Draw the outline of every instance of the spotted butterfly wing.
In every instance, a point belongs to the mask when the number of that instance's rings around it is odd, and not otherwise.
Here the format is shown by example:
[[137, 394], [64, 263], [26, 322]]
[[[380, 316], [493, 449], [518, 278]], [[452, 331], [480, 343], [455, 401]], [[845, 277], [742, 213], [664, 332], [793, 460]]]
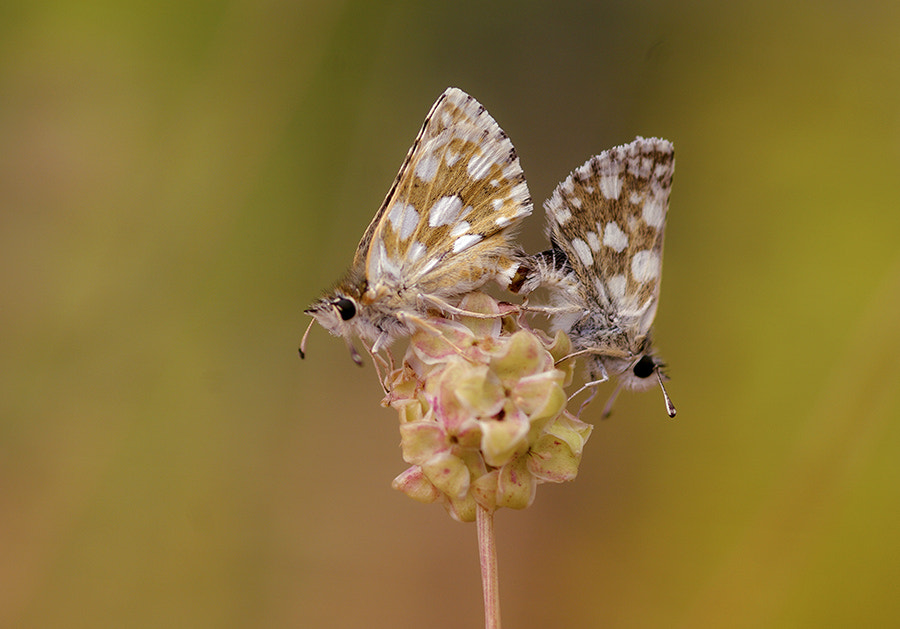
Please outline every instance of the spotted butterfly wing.
[[[651, 330], [659, 299], [665, 221], [674, 168], [674, 150], [671, 143], [663, 139], [638, 137], [635, 141], [594, 156], [560, 183], [544, 206], [548, 219], [548, 234], [553, 248], [536, 257], [533, 263], [536, 270], [530, 289], [539, 284], [548, 287], [561, 313], [555, 316], [554, 325], [570, 333], [575, 348], [588, 355], [591, 386], [616, 376], [621, 387], [644, 389], [654, 384], [650, 377], [654, 375], [665, 393], [662, 361], [653, 354]], [[675, 410], [666, 394], [668, 414], [674, 416]]]
[[[371, 351], [378, 351], [406, 332], [402, 314], [454, 307], [451, 302], [493, 280], [506, 286], [519, 266], [519, 257], [512, 239], [514, 229], [532, 210], [532, 202], [515, 149], [505, 132], [476, 100], [459, 89], [449, 88], [436, 100], [383, 203], [364, 234], [347, 274], [334, 288], [305, 311], [330, 332], [349, 340], [356, 335], [371, 344]], [[306, 335], [300, 349], [303, 356]]]

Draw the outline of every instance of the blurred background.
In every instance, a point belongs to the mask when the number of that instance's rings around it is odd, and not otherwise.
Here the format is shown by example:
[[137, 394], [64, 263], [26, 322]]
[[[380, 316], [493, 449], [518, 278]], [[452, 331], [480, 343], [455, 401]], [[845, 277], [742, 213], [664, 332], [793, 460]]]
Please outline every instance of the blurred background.
[[[889, 626], [900, 623], [900, 363], [900, 37], [900, 4], [882, 2], [602, 2], [172, 1], [128, 2], [4, 2], [0, 20], [0, 628], [478, 627], [483, 615], [474, 527], [453, 522], [440, 506], [417, 504], [389, 486], [402, 469], [395, 414], [378, 406], [381, 393], [370, 364], [354, 367], [342, 342], [314, 328], [303, 363], [295, 351], [308, 320], [301, 311], [342, 274], [434, 99], [450, 84], [482, 101], [515, 142], [536, 203], [588, 156], [642, 134], [669, 137], [678, 149], [655, 339], [670, 368], [677, 420], [667, 419], [659, 392], [621, 395], [612, 419], [601, 421], [598, 402], [582, 418], [596, 424], [575, 483], [541, 486], [531, 509], [497, 515], [503, 617], [508, 627], [756, 627]], [[544, 248], [543, 211], [538, 208], [521, 235], [529, 252]]]

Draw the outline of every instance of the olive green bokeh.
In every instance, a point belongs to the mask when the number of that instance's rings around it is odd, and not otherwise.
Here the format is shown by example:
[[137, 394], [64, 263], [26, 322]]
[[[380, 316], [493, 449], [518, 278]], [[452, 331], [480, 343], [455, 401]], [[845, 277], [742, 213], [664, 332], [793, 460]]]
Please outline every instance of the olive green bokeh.
[[[900, 4], [884, 2], [472, 2], [7, 2], [0, 13], [0, 627], [478, 627], [481, 605], [474, 527], [453, 523], [439, 506], [417, 504], [389, 487], [402, 468], [395, 414], [378, 406], [381, 393], [370, 366], [354, 367], [343, 343], [314, 328], [304, 363], [295, 356], [307, 304], [342, 273], [434, 98], [452, 84], [479, 98], [513, 139], [537, 203], [589, 155], [642, 134], [672, 139], [677, 155], [655, 341], [669, 364], [678, 419], [668, 420], [657, 392], [621, 396], [609, 421], [598, 420], [603, 396], [582, 418], [596, 424], [576, 482], [543, 488], [531, 509], [497, 515], [503, 616], [510, 627], [757, 627], [892, 626], [900, 622], [896, 585], [900, 577], [900, 202]], [[544, 246], [539, 208], [521, 233], [528, 251]]]

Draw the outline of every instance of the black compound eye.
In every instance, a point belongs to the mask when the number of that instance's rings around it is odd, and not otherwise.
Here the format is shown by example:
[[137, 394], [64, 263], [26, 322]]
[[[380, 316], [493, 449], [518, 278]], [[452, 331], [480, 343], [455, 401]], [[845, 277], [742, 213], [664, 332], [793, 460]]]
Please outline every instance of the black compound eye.
[[652, 375], [656, 366], [654, 361], [649, 355], [643, 355], [633, 367], [633, 373], [640, 378], [646, 378]]
[[353, 318], [356, 314], [356, 304], [351, 300], [346, 298], [342, 298], [335, 301], [334, 305], [338, 310], [342, 320], [347, 321]]

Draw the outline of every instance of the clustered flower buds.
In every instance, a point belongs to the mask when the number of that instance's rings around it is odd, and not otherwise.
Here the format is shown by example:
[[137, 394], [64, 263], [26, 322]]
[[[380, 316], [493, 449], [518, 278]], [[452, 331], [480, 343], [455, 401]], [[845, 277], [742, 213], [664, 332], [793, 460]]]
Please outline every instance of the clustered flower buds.
[[583, 447], [593, 428], [565, 410], [567, 399], [564, 387], [571, 383], [574, 366], [572, 359], [556, 363], [572, 352], [569, 340], [561, 331], [552, 339], [542, 331], [525, 328], [512, 313], [501, 317], [501, 304], [483, 293], [470, 293], [459, 306], [464, 310], [489, 317], [461, 317], [459, 321], [410, 315], [403, 317], [414, 331], [403, 364], [386, 377], [387, 395], [382, 403], [399, 411], [402, 455], [411, 466], [394, 480], [393, 487], [422, 502], [441, 501], [452, 517], [460, 521], [474, 521], [478, 504], [491, 512], [503, 506], [522, 510], [533, 502], [538, 483], [571, 481], [576, 476]]

